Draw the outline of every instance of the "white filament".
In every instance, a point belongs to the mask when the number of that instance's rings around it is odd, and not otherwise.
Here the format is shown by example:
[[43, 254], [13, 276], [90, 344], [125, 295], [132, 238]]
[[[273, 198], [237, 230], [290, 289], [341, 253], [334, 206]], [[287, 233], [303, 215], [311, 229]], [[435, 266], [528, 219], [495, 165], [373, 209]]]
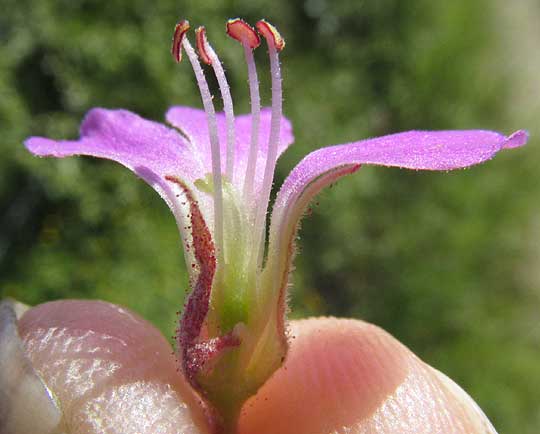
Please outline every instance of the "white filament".
[[256, 215], [255, 224], [256, 231], [260, 227], [260, 234], [257, 238], [256, 245], [256, 251], [258, 256], [257, 263], [258, 267], [262, 265], [266, 232], [265, 230], [266, 226], [265, 222], [273, 179], [274, 170], [277, 158], [277, 154], [279, 143], [282, 112], [282, 96], [281, 75], [278, 52], [274, 44], [270, 43], [268, 45], [271, 70], [272, 94], [272, 101], [271, 124], [268, 146], [268, 150], [259, 204]]
[[232, 183], [234, 171], [234, 156], [236, 137], [234, 118], [234, 112], [232, 98], [227, 80], [221, 63], [216, 53], [208, 42], [204, 36], [203, 40], [205, 53], [207, 53], [211, 61], [211, 65], [216, 76], [222, 97], [226, 121], [227, 131], [226, 175], [229, 181]]
[[243, 193], [246, 204], [250, 201], [254, 182], [254, 178], [256, 167], [258, 149], [258, 145], [260, 118], [260, 102], [259, 85], [256, 67], [252, 48], [245, 41], [243, 44], [245, 53], [245, 57], [248, 68], [248, 77], [250, 92], [251, 113], [252, 117], [251, 136], [250, 148], [246, 170]]
[[204, 107], [207, 117], [211, 150], [212, 165], [214, 206], [214, 239], [219, 262], [222, 263], [223, 255], [223, 201], [222, 184], [221, 167], [220, 148], [217, 125], [215, 110], [209, 88], [199, 61], [196, 53], [186, 37], [182, 43], [194, 71]]

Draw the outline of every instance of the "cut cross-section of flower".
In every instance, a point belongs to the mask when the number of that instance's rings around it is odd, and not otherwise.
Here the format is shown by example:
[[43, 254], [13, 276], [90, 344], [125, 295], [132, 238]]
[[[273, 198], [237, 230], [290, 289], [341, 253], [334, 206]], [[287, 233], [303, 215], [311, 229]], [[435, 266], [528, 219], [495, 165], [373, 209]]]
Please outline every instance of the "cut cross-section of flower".
[[[227, 33], [244, 47], [252, 113], [235, 117], [232, 98], [223, 68], [202, 27], [197, 30], [197, 53], [187, 37], [189, 23], [183, 20], [176, 26], [172, 50], [173, 57], [180, 62], [184, 50], [194, 71], [204, 108], [171, 107], [165, 116], [171, 127], [147, 120], [125, 110], [92, 109], [82, 123], [80, 140], [68, 141], [31, 137], [25, 143], [34, 155], [59, 157], [86, 155], [114, 160], [129, 168], [155, 188], [165, 200], [175, 216], [183, 240], [192, 289], [181, 318], [177, 338], [179, 363], [186, 378], [221, 413], [224, 427], [232, 432], [242, 405], [282, 364], [287, 351], [285, 316], [287, 283], [294, 253], [294, 242], [298, 223], [311, 199], [324, 187], [365, 164], [399, 167], [416, 170], [450, 170], [468, 167], [490, 159], [500, 150], [522, 146], [527, 140], [527, 132], [519, 131], [508, 137], [496, 132], [480, 130], [460, 131], [413, 131], [324, 148], [309, 154], [293, 170], [278, 193], [271, 217], [270, 231], [266, 232], [266, 220], [276, 161], [293, 140], [291, 123], [282, 116], [282, 93], [279, 55], [286, 43], [274, 26], [263, 20], [253, 28], [239, 18], [227, 22]], [[272, 87], [271, 109], [261, 109], [258, 81], [253, 52], [263, 39], [268, 47]], [[225, 112], [217, 114], [200, 59], [211, 66], [219, 85]]]

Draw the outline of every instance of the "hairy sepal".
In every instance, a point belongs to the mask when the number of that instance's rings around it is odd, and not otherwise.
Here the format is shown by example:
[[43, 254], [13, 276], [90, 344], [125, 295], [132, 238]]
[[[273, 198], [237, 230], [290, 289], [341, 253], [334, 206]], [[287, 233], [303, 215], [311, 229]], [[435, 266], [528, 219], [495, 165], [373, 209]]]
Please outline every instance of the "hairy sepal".
[[193, 387], [204, 392], [198, 379], [209, 363], [228, 349], [239, 344], [238, 339], [231, 335], [211, 337], [205, 333], [205, 324], [210, 306], [210, 301], [217, 264], [214, 244], [210, 231], [195, 199], [191, 191], [183, 181], [173, 176], [166, 176], [167, 180], [176, 184], [182, 189], [189, 206], [189, 213], [187, 217], [190, 221], [191, 239], [191, 245], [186, 245], [186, 250], [191, 250], [195, 262], [191, 264], [191, 268], [196, 271], [196, 277], [192, 279], [192, 290], [187, 300], [176, 335], [181, 366], [186, 377]]
[[360, 164], [350, 164], [334, 168], [320, 175], [309, 183], [306, 187], [294, 196], [288, 199], [287, 204], [292, 205], [282, 209], [275, 209], [272, 217], [268, 259], [265, 269], [266, 279], [274, 282], [272, 290], [267, 295], [272, 298], [267, 302], [277, 305], [277, 321], [284, 329], [284, 313], [286, 309], [286, 293], [289, 276], [295, 252], [295, 240], [301, 220], [309, 204], [322, 189], [336, 181], [343, 176], [354, 173], [360, 168]]

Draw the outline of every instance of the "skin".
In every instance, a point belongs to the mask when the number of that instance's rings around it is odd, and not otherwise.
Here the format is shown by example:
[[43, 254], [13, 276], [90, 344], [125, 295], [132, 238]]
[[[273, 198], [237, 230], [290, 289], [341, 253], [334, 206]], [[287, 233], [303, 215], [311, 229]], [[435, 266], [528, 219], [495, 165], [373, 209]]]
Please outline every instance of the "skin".
[[[420, 360], [408, 349], [380, 328], [357, 320], [319, 318], [292, 322], [290, 326], [290, 352], [284, 365], [243, 407], [238, 429], [239, 434], [324, 434], [491, 433], [495, 431], [475, 403], [452, 381]], [[177, 371], [177, 365], [169, 343], [151, 324], [125, 309], [108, 303], [93, 301], [59, 301], [40, 305], [27, 311], [20, 320], [18, 327], [29, 357], [63, 409], [64, 419], [60, 432], [74, 434], [134, 434], [159, 433], [210, 434], [217, 428], [208, 424], [209, 412]]]

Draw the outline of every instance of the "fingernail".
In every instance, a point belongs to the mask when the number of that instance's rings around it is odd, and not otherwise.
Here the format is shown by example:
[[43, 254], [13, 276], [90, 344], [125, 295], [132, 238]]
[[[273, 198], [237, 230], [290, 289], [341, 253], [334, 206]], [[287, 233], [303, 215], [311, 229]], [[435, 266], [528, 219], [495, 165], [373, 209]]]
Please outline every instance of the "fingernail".
[[431, 368], [446, 389], [456, 400], [461, 406], [463, 410], [468, 416], [473, 429], [472, 433], [477, 434], [497, 434], [497, 432], [485, 414], [474, 400], [457, 384], [443, 373], [433, 368]]

